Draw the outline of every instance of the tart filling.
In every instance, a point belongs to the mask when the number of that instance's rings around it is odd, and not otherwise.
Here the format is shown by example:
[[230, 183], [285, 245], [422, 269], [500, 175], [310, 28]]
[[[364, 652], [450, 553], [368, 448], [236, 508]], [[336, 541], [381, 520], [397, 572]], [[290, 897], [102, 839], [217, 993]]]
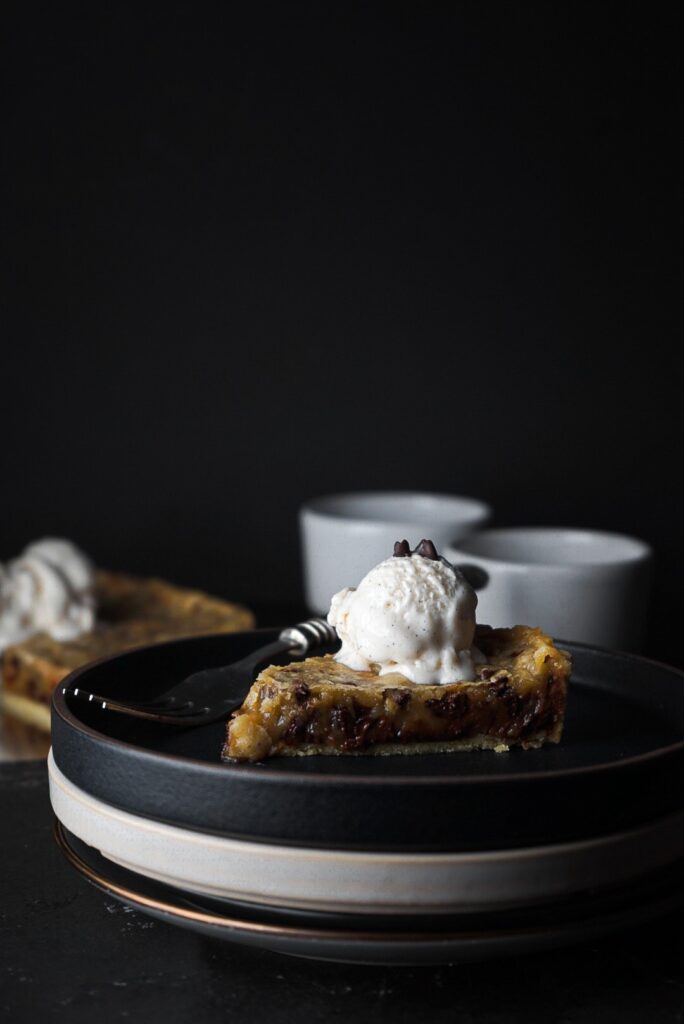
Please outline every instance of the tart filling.
[[380, 675], [372, 664], [367, 672], [352, 669], [328, 656], [310, 658], [304, 661], [265, 669], [253, 684], [243, 704], [228, 722], [223, 758], [255, 762], [274, 755], [343, 754], [404, 754], [482, 748], [505, 751], [515, 744], [528, 749], [561, 740], [571, 658], [540, 630], [522, 625], [503, 630], [478, 625], [474, 644], [484, 658], [474, 670], [474, 679], [447, 684], [416, 684], [397, 672]]

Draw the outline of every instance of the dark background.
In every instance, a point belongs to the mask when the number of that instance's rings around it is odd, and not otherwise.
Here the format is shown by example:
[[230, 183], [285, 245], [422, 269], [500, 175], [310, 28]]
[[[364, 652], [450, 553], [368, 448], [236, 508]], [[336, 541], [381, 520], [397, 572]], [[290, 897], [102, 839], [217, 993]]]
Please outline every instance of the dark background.
[[578, 525], [631, 532], [654, 543], [658, 564], [648, 653], [684, 665], [681, 619], [682, 514], [679, 259], [681, 165], [674, 160], [681, 122], [681, 8], [674, 4], [615, 6], [367, 4], [212, 7], [173, 4], [157, 15], [114, 4], [79, 11], [24, 5], [5, 19], [2, 225], [4, 305], [0, 394], [0, 560], [44, 533], [71, 536], [102, 565], [165, 576], [264, 607], [301, 601], [296, 510], [306, 497], [335, 490], [398, 487], [473, 494], [493, 503], [498, 523]]

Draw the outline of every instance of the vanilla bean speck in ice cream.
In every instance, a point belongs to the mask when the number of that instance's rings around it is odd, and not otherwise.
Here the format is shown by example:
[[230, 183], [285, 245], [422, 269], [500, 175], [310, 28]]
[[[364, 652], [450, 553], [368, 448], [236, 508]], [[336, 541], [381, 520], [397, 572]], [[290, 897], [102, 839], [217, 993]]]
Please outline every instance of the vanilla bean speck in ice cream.
[[370, 570], [356, 588], [346, 588], [333, 596], [328, 621], [336, 630], [343, 645], [334, 658], [356, 671], [376, 671], [381, 675], [396, 672], [417, 684], [447, 684], [474, 678], [474, 661], [478, 655], [473, 650], [477, 598], [474, 590], [458, 570], [438, 555], [431, 541], [424, 540], [411, 552], [407, 541], [395, 543], [395, 554]]
[[93, 568], [88, 558], [69, 541], [55, 538], [46, 538], [27, 546], [21, 555], [4, 566], [0, 563], [0, 651], [9, 645], [22, 642], [36, 633], [45, 632], [57, 641], [67, 641], [93, 629], [96, 615]]

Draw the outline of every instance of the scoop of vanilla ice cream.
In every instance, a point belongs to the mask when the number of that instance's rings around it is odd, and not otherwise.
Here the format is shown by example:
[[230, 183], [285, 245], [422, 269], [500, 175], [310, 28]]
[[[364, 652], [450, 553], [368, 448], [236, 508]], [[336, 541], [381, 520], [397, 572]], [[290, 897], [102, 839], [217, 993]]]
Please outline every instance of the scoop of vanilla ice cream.
[[69, 541], [53, 538], [46, 538], [27, 546], [21, 555], [0, 569], [0, 649], [11, 644], [20, 642], [39, 632], [45, 632], [58, 641], [70, 640], [92, 629], [95, 623], [94, 571], [88, 558]]
[[356, 588], [346, 588], [333, 596], [328, 621], [335, 628], [342, 643], [335, 659], [355, 670], [364, 671], [372, 667], [382, 675], [397, 671], [416, 684], [445, 684], [474, 678], [472, 646], [475, 628], [476, 593], [462, 575], [444, 559], [426, 558], [415, 553], [407, 557], [390, 557], [371, 570]]

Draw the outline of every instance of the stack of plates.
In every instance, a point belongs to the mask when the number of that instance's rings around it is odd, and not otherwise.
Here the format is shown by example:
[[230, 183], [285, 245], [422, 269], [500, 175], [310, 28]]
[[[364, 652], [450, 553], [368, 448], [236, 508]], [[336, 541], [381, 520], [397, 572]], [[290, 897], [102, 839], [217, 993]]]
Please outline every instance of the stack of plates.
[[[49, 761], [51, 799], [58, 821], [58, 841], [73, 864], [92, 882], [131, 905], [184, 926], [234, 940], [301, 955], [362, 962], [447, 962], [540, 948], [591, 937], [643, 921], [678, 905], [684, 896], [681, 867], [684, 857], [684, 801], [677, 780], [684, 764], [684, 676], [673, 669], [630, 656], [564, 643], [572, 652], [574, 666], [564, 742], [537, 751], [479, 752], [409, 757], [277, 758], [259, 765], [224, 765], [219, 759], [224, 730], [221, 722], [189, 731], [127, 719], [56, 693], [53, 710], [53, 748]], [[77, 686], [114, 698], [153, 696], [195, 669], [232, 662], [275, 637], [275, 630], [179, 641], [137, 650], [79, 670]]]

